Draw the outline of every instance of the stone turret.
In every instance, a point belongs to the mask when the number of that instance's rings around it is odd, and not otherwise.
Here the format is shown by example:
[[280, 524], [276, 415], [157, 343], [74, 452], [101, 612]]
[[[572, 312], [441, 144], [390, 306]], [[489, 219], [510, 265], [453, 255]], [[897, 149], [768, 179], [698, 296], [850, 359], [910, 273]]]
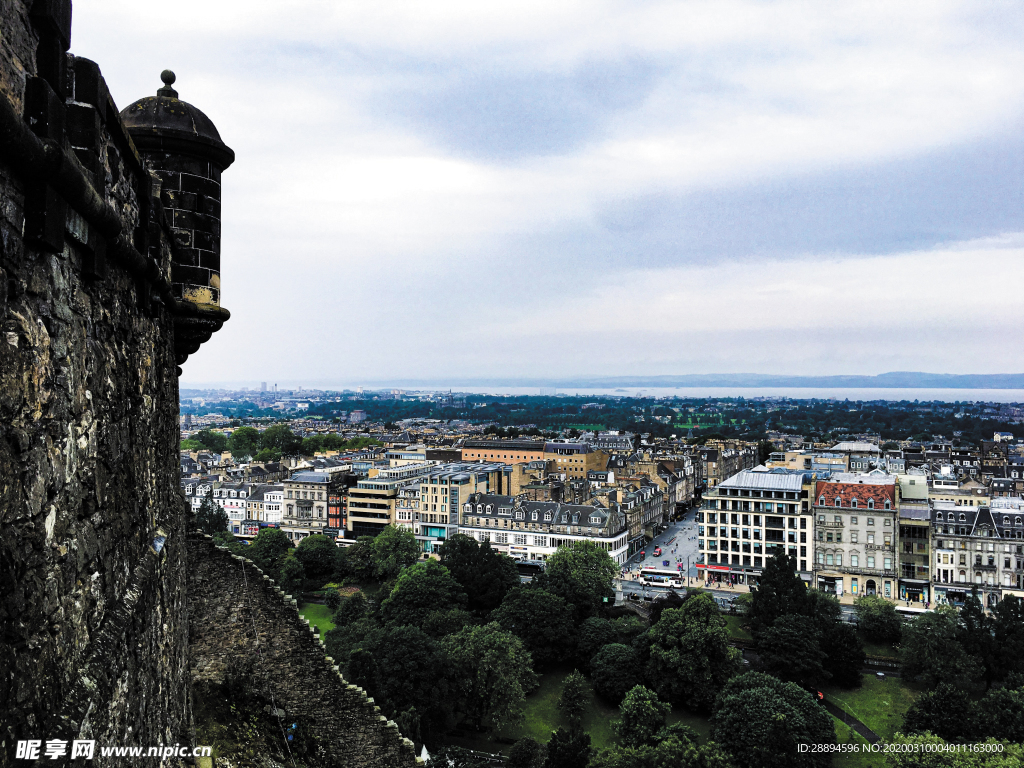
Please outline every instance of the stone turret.
[[164, 84], [155, 95], [138, 100], [122, 110], [121, 117], [135, 145], [149, 168], [157, 173], [161, 181], [160, 200], [173, 228], [176, 246], [171, 267], [171, 282], [176, 298], [204, 305], [220, 305], [220, 246], [221, 174], [234, 160], [234, 153], [222, 140], [212, 121], [196, 107], [178, 98], [178, 92], [172, 87], [176, 79], [173, 72], [165, 70], [160, 74]]

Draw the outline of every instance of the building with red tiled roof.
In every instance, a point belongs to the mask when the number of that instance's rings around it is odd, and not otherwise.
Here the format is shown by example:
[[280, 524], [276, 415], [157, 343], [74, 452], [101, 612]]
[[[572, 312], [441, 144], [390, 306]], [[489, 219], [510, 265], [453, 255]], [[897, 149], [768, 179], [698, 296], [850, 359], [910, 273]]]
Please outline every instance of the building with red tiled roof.
[[876, 595], [895, 600], [898, 593], [899, 568], [896, 548], [898, 534], [896, 477], [879, 471], [863, 474], [842, 473], [833, 475], [827, 480], [816, 481], [814, 488], [814, 584], [818, 589], [841, 596]]

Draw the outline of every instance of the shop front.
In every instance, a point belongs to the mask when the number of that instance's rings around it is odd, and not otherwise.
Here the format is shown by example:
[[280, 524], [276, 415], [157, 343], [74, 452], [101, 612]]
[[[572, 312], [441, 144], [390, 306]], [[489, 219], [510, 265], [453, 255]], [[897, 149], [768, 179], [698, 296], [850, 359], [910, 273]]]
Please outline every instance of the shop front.
[[899, 592], [900, 600], [912, 603], [917, 603], [926, 604], [930, 602], [928, 581], [909, 579], [901, 579], [899, 583]]

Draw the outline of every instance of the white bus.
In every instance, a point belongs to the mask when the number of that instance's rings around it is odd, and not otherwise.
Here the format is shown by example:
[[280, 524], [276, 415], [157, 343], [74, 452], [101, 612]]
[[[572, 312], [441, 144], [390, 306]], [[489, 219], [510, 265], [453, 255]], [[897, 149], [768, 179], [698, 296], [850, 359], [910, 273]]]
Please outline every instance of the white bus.
[[640, 576], [640, 583], [644, 585], [677, 588], [682, 586], [682, 573], [676, 570], [660, 569], [646, 567], [641, 569]]

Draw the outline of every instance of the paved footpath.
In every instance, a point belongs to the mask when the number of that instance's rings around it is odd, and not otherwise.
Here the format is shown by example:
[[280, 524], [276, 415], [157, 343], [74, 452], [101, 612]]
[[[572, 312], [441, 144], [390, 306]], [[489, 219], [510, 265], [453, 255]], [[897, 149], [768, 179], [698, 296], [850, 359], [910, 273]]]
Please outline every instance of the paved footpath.
[[871, 744], [876, 743], [880, 741], [880, 737], [859, 720], [827, 699], [822, 702], [826, 710], [842, 722], [849, 726]]

